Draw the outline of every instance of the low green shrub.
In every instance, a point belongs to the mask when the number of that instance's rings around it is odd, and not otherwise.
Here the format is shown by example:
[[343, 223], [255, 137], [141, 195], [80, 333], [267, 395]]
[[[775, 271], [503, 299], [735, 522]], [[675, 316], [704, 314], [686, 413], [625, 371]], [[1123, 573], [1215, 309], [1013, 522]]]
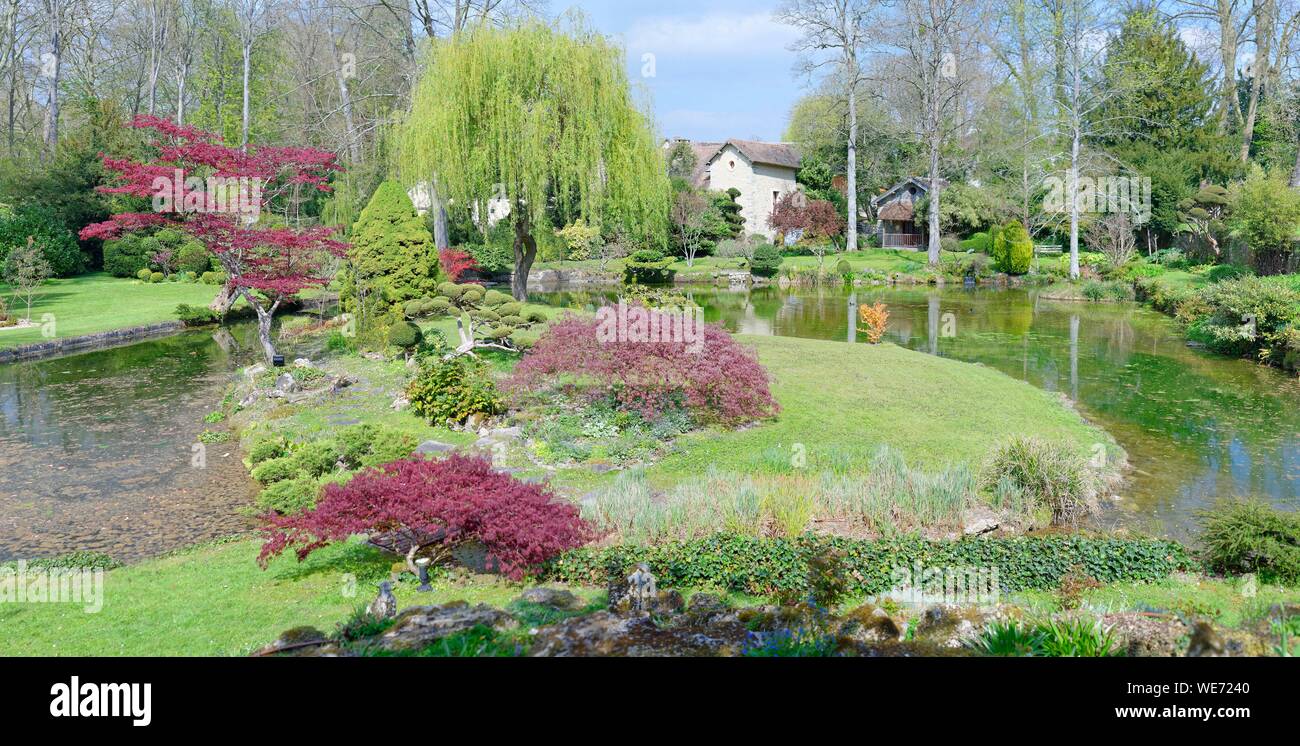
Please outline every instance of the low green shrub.
[[322, 476], [335, 470], [340, 456], [340, 448], [338, 443], [332, 440], [316, 440], [295, 447], [291, 459], [298, 474], [314, 477]]
[[423, 339], [422, 331], [418, 326], [402, 318], [391, 325], [388, 331], [388, 344], [409, 351], [419, 346]]
[[148, 280], [151, 283], [160, 283], [164, 281], [167, 277], [161, 272], [152, 272]]
[[911, 536], [869, 541], [807, 534], [796, 538], [767, 538], [721, 533], [700, 539], [649, 546], [627, 545], [582, 548], [565, 553], [544, 566], [542, 576], [548, 580], [604, 586], [611, 572], [628, 573], [638, 563], [647, 563], [663, 587], [706, 587], [756, 595], [811, 594], [809, 560], [832, 550], [841, 555], [849, 594], [876, 595], [890, 590], [895, 584], [894, 569], [913, 566], [997, 568], [1000, 591], [1053, 590], [1076, 567], [1102, 583], [1160, 580], [1175, 572], [1192, 570], [1197, 566], [1185, 546], [1168, 540], [1063, 535], [946, 541], [930, 541]]
[[493, 415], [504, 409], [494, 383], [485, 367], [466, 356], [448, 360], [426, 359], [422, 364], [419, 372], [409, 385], [406, 392], [413, 412], [436, 425], [457, 424], [474, 414]]
[[153, 273], [153, 271], [147, 268], [141, 268], [136, 274], [137, 278], [142, 281], [149, 281]]
[[977, 232], [959, 243], [962, 251], [970, 251], [987, 254], [992, 250], [992, 243], [990, 234], [986, 232]]
[[290, 445], [287, 439], [282, 436], [274, 436], [256, 441], [250, 448], [248, 457], [250, 464], [255, 466], [272, 459], [284, 457], [289, 454]]
[[1300, 584], [1300, 516], [1274, 508], [1264, 502], [1251, 500], [1220, 503], [1215, 508], [1199, 513], [1202, 531], [1199, 538], [1209, 567], [1218, 572], [1238, 574], [1257, 573], [1266, 581]]
[[1220, 354], [1239, 356], [1254, 355], [1267, 362], [1282, 365], [1288, 351], [1289, 341], [1288, 330], [1300, 326], [1300, 293], [1287, 282], [1278, 278], [1260, 278], [1248, 276], [1207, 285], [1197, 295], [1211, 313], [1191, 325], [1188, 336]]
[[255, 499], [256, 506], [264, 511], [273, 511], [283, 514], [293, 514], [314, 507], [320, 490], [319, 480], [306, 475], [274, 482], [262, 490]]
[[178, 318], [187, 326], [200, 326], [215, 323], [219, 320], [217, 314], [209, 308], [200, 306], [195, 306], [187, 304], [179, 304], [175, 311]]
[[651, 249], [642, 249], [633, 253], [625, 260], [623, 281], [628, 284], [662, 284], [672, 282], [675, 272], [670, 268], [675, 260], [671, 257], [666, 257], [663, 252]]
[[416, 438], [409, 433], [368, 423], [352, 426], [341, 430], [337, 435], [341, 458], [348, 468], [356, 469], [379, 465], [409, 457], [418, 445]]
[[201, 274], [199, 281], [203, 284], [217, 286], [224, 285], [227, 281], [228, 277], [226, 273], [222, 272], [206, 271]]
[[290, 455], [263, 460], [250, 473], [253, 479], [264, 486], [272, 484], [277, 482], [294, 478], [298, 475], [299, 468], [298, 463]]
[[757, 277], [772, 277], [777, 274], [783, 261], [783, 257], [779, 249], [772, 244], [764, 243], [755, 247], [750, 264], [750, 274]]

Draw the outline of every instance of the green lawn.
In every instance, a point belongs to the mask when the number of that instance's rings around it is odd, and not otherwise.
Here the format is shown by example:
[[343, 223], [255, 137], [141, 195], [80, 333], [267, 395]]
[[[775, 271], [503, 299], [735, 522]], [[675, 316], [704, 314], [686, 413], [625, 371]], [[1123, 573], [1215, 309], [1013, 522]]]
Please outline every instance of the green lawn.
[[1058, 397], [986, 367], [928, 355], [889, 344], [869, 345], [781, 337], [739, 336], [743, 343], [753, 346], [773, 379], [772, 390], [783, 410], [776, 421], [733, 432], [712, 431], [685, 436], [679, 443], [683, 452], [670, 456], [651, 470], [653, 476], [672, 479], [702, 474], [710, 467], [745, 472], [784, 470], [797, 443], [803, 445], [809, 469], [865, 463], [882, 443], [901, 451], [911, 464], [930, 468], [962, 462], [978, 465], [998, 443], [1014, 435], [1033, 435], [1086, 455], [1095, 443], [1113, 444], [1105, 432], [1088, 424]]
[[[192, 283], [144, 283], [137, 280], [116, 278], [104, 273], [92, 273], [71, 278], [51, 280], [45, 284], [31, 311], [33, 321], [40, 322], [44, 314], [53, 314], [56, 338], [72, 337], [117, 329], [176, 320], [175, 309], [181, 303], [204, 306], [211, 302], [218, 289], [214, 286]], [[0, 329], [0, 348], [45, 341], [40, 326], [23, 329]], [[11, 295], [9, 287], [0, 284], [0, 294], [4, 295], [12, 313], [25, 317], [27, 307]]]
[[[102, 610], [87, 614], [79, 604], [0, 604], [0, 655], [160, 655], [243, 655], [273, 641], [282, 631], [307, 624], [328, 633], [376, 595], [376, 582], [386, 578], [395, 558], [356, 542], [322, 549], [300, 565], [291, 553], [272, 561], [265, 572], [254, 563], [261, 545], [253, 539], [196, 548], [105, 573]], [[411, 583], [399, 584], [395, 589], [400, 608], [418, 604], [437, 604], [459, 599], [502, 606], [518, 596], [524, 586], [503, 580], [480, 578], [470, 585], [441, 580], [432, 593], [417, 593]], [[589, 597], [594, 592], [575, 588]]]

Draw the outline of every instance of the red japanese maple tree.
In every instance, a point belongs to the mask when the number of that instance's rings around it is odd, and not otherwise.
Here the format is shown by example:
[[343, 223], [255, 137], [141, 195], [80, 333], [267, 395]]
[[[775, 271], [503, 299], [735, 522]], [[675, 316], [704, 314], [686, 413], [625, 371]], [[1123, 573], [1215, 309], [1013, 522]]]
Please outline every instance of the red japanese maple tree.
[[[344, 256], [347, 245], [331, 238], [334, 228], [322, 226], [301, 227], [297, 211], [305, 191], [329, 192], [332, 172], [342, 171], [332, 153], [307, 147], [251, 147], [246, 150], [225, 146], [217, 135], [152, 116], [139, 116], [129, 125], [133, 128], [150, 131], [149, 158], [137, 160], [101, 156], [106, 171], [115, 176], [115, 184], [99, 187], [100, 192], [152, 199], [152, 212], [126, 212], [113, 215], [109, 220], [87, 226], [80, 233], [82, 239], [112, 239], [122, 234], [162, 226], [172, 226], [203, 242], [224, 268], [228, 279], [212, 308], [223, 313], [241, 296], [258, 314], [260, 339], [269, 363], [276, 355], [271, 339], [271, 323], [278, 309], [307, 288], [324, 286], [329, 280], [324, 269], [330, 256]], [[273, 225], [262, 217], [276, 210], [285, 225]]]

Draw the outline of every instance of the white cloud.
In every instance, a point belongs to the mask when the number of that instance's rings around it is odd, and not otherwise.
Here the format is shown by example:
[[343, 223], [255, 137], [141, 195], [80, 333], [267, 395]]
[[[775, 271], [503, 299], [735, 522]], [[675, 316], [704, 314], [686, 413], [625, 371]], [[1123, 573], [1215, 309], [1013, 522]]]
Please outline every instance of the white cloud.
[[676, 16], [643, 18], [636, 21], [624, 36], [630, 54], [649, 52], [659, 57], [674, 55], [694, 57], [745, 57], [786, 55], [788, 46], [799, 37], [798, 30], [775, 21], [768, 13], [743, 14], [729, 13], [716, 13], [695, 17]]

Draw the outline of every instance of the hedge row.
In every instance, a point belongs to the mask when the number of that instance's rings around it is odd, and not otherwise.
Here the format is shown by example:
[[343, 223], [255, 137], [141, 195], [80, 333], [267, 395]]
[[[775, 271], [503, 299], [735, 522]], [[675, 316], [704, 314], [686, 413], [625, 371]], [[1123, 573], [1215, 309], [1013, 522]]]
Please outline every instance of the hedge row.
[[835, 549], [843, 558], [843, 568], [850, 581], [849, 592], [867, 594], [886, 592], [893, 586], [893, 568], [920, 565], [929, 568], [969, 567], [996, 568], [1002, 592], [1059, 588], [1062, 577], [1077, 567], [1100, 582], [1158, 580], [1176, 571], [1195, 569], [1190, 552], [1178, 542], [1149, 539], [1092, 538], [1080, 535], [932, 541], [913, 538], [862, 540], [815, 536], [767, 539], [741, 535], [717, 534], [702, 539], [651, 546], [623, 546], [576, 549], [553, 560], [542, 570], [545, 579], [593, 585], [605, 585], [613, 573], [627, 573], [640, 561], [648, 564], [662, 587], [709, 587], [758, 595], [803, 591], [808, 579], [808, 559]]

